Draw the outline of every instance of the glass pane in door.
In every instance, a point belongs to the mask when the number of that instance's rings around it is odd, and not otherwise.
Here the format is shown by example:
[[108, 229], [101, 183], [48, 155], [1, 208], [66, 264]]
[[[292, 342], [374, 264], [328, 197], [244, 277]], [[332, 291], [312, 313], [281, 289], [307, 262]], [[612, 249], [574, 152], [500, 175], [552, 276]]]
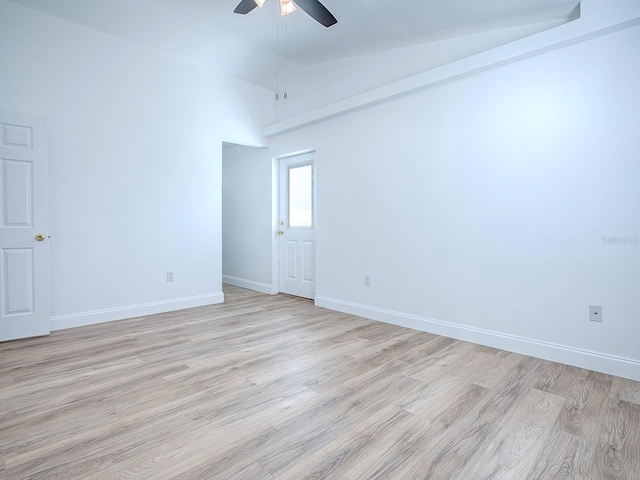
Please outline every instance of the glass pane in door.
[[289, 227], [300, 228], [309, 228], [313, 227], [313, 168], [312, 164], [307, 164], [289, 167], [288, 175], [289, 189], [289, 203], [288, 207], [289, 213]]

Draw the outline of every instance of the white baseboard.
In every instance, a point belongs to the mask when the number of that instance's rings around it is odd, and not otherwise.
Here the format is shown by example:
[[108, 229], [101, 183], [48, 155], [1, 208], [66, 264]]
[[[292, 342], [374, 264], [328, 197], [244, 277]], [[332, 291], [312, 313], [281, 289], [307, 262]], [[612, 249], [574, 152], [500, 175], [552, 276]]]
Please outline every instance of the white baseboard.
[[239, 287], [267, 294], [272, 294], [272, 285], [253, 281], [232, 276], [226, 275], [222, 275], [222, 282]]
[[321, 296], [317, 296], [314, 302], [317, 306], [370, 319], [483, 345], [587, 369], [635, 380], [640, 382], [640, 361], [612, 355], [525, 338], [493, 331], [451, 323], [344, 301]]
[[156, 302], [84, 312], [66, 315], [54, 316], [50, 318], [50, 323], [51, 331], [59, 330], [137, 317], [201, 306], [217, 304], [224, 302], [224, 296], [222, 292], [209, 294]]

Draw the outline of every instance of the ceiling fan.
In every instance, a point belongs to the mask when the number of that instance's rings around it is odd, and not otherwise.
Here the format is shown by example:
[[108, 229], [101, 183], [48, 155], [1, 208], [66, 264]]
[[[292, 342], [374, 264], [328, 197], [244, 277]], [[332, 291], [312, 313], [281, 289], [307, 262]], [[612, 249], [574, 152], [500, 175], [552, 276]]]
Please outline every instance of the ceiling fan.
[[[337, 23], [337, 19], [333, 16], [325, 6], [317, 0], [295, 0], [295, 4], [293, 0], [279, 0], [280, 6], [280, 15], [287, 15], [296, 10], [296, 5], [314, 19], [325, 27], [329, 27]], [[234, 12], [240, 14], [247, 14], [255, 8], [263, 6], [265, 0], [241, 0]]]

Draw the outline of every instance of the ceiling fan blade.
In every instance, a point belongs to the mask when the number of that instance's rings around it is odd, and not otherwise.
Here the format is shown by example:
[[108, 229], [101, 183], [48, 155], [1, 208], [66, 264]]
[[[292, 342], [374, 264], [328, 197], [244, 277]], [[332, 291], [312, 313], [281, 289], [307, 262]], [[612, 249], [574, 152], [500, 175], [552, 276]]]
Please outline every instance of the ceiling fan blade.
[[337, 19], [333, 16], [325, 6], [317, 0], [294, 0], [294, 3], [310, 16], [317, 21], [326, 27], [329, 27], [337, 23]]
[[256, 1], [252, 0], [241, 0], [237, 7], [235, 8], [234, 13], [242, 14], [246, 14], [248, 13], [257, 7]]

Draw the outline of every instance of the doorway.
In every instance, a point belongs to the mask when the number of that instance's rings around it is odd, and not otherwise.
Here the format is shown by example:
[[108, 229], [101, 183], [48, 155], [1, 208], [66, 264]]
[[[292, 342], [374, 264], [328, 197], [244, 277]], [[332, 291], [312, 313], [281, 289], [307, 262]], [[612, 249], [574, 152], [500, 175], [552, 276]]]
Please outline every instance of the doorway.
[[316, 256], [316, 189], [315, 156], [314, 151], [290, 156], [278, 158], [278, 199], [278, 252], [279, 288], [280, 292], [315, 300], [316, 280], [315, 260]]

